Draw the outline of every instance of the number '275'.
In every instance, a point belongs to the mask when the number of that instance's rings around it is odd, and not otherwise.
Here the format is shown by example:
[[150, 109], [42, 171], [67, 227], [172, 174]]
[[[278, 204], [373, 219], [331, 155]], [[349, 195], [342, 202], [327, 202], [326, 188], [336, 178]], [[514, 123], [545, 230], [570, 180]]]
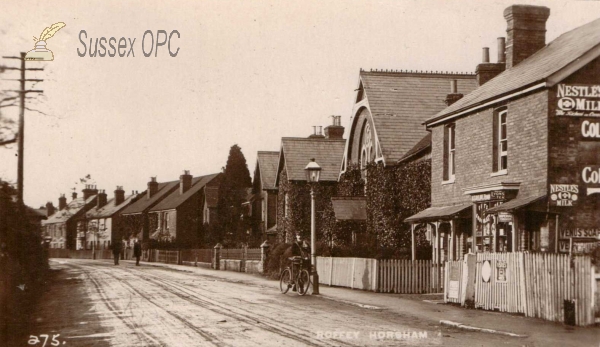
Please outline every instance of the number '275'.
[[[42, 343], [41, 338], [42, 340], [43, 338], [43, 343], [41, 347], [45, 347], [47, 344], [50, 337], [50, 335], [46, 334], [40, 334], [39, 337], [34, 335], [30, 335], [28, 342], [29, 345], [37, 345], [41, 343]], [[61, 344], [59, 340], [56, 339], [61, 335], [59, 334], [54, 334], [51, 339], [50, 342], [49, 346], [58, 346]], [[67, 342], [63, 341], [62, 343], [63, 345]]]

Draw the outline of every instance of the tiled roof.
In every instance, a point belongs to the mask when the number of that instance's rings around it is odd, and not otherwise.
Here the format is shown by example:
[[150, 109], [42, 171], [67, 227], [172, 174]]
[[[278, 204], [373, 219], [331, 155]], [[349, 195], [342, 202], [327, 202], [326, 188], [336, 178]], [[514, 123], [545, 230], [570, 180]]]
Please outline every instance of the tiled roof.
[[407, 160], [413, 156], [430, 147], [431, 145], [431, 139], [432, 137], [431, 132], [429, 132], [399, 160], [399, 162]]
[[278, 168], [278, 172], [282, 171], [282, 166], [285, 165], [288, 180], [293, 181], [306, 181], [305, 167], [313, 157], [318, 165], [322, 168], [320, 176], [320, 181], [337, 181], [341, 164], [343, 159], [343, 155], [345, 144], [345, 139], [322, 139], [300, 138], [282, 138], [282, 156], [285, 163], [280, 162]]
[[426, 130], [421, 124], [426, 120], [446, 107], [445, 100], [450, 91], [450, 81], [456, 79], [458, 93], [467, 94], [476, 88], [475, 75], [457, 74], [410, 73], [394, 73], [361, 71], [360, 76], [375, 128], [386, 163], [394, 163], [426, 135]]
[[366, 201], [365, 197], [332, 197], [331, 199], [333, 206], [334, 212], [337, 220], [366, 220]]
[[274, 185], [275, 180], [277, 173], [277, 168], [279, 160], [279, 152], [273, 151], [259, 151], [257, 157], [257, 166], [260, 171], [260, 174], [262, 189], [277, 189]]
[[474, 91], [440, 112], [427, 121], [428, 123], [469, 108], [520, 89], [540, 83], [577, 60], [592, 49], [597, 48], [600, 43], [600, 18], [562, 35], [531, 56], [520, 63], [505, 71]]
[[87, 218], [107, 218], [112, 216], [116, 213], [125, 208], [138, 196], [136, 195], [131, 195], [128, 197], [126, 197], [124, 201], [119, 205], [115, 205], [115, 200], [114, 198], [108, 201], [103, 207], [99, 208], [96, 206], [88, 211], [86, 214]]
[[66, 222], [75, 215], [82, 210], [84, 206], [95, 201], [97, 195], [92, 195], [84, 202], [83, 197], [78, 198], [73, 200], [67, 204], [66, 208], [62, 210], [57, 211], [51, 216], [47, 220], [43, 221], [43, 225], [49, 224], [62, 223]]
[[158, 211], [174, 209], [186, 201], [191, 197], [198, 192], [214, 179], [221, 174], [211, 174], [209, 175], [194, 177], [192, 180], [192, 186], [184, 193], [180, 195], [179, 188], [178, 188], [171, 193], [154, 207], [149, 210], [152, 211]]
[[139, 199], [135, 202], [130, 205], [121, 212], [122, 215], [129, 214], [134, 214], [141, 213], [154, 206], [158, 202], [175, 189], [179, 184], [179, 180], [174, 181], [159, 183], [158, 186], [158, 190], [149, 200], [147, 196], [147, 191], [143, 192], [144, 196]]
[[216, 208], [218, 204], [218, 191], [219, 191], [218, 187], [206, 187], [205, 190], [205, 194], [207, 206], [210, 208]]

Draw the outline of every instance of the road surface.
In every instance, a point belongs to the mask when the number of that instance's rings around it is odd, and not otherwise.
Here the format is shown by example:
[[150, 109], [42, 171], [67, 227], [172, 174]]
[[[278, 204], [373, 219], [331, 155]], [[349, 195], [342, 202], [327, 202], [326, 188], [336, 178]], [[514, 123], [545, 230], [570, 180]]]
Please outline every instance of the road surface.
[[61, 334], [57, 339], [65, 346], [349, 346], [390, 346], [409, 345], [478, 346], [523, 346], [523, 341], [517, 338], [441, 327], [438, 321], [406, 312], [393, 312], [380, 307], [359, 306], [319, 296], [299, 296], [294, 293], [280, 294], [277, 281], [240, 280], [225, 276], [226, 272], [184, 267], [177, 270], [143, 264], [137, 268], [132, 262], [123, 262], [117, 267], [110, 262], [96, 260], [52, 259], [51, 268], [60, 270], [63, 276], [57, 287], [63, 290], [52, 289], [51, 299], [44, 299], [51, 307], [52, 319], [39, 319], [41, 327], [35, 333]]

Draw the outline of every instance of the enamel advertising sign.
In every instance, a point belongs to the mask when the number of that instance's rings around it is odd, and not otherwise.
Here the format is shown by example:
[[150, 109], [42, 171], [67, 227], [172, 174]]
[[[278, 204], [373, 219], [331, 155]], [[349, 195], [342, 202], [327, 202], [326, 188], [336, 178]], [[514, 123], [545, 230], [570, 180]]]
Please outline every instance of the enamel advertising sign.
[[556, 116], [562, 116], [587, 117], [600, 117], [600, 85], [575, 85], [559, 84], [557, 87], [557, 103]]

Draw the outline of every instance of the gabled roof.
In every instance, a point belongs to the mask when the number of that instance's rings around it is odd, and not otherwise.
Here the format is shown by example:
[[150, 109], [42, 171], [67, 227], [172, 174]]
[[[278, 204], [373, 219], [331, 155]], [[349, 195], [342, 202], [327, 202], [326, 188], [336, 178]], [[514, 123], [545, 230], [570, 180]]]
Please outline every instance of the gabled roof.
[[431, 147], [431, 142], [432, 136], [431, 132], [428, 132], [422, 139], [401, 158], [398, 162], [408, 161], [411, 157], [415, 156], [420, 153]]
[[179, 189], [176, 189], [172, 192], [155, 206], [150, 209], [149, 212], [168, 210], [175, 209], [203, 188], [220, 174], [216, 173], [218, 174], [213, 174], [202, 176], [192, 178], [192, 185], [185, 193], [181, 194], [180, 193]]
[[464, 111], [506, 95], [518, 90], [522, 90], [543, 82], [548, 82], [546, 86], [551, 87], [600, 55], [600, 18], [562, 35], [528, 58], [500, 74], [472, 92], [426, 121], [426, 125], [460, 112]]
[[121, 212], [122, 215], [131, 214], [143, 213], [148, 209], [154, 206], [164, 198], [168, 194], [178, 187], [179, 183], [179, 179], [175, 181], [159, 183], [157, 192], [150, 198], [147, 197], [147, 191], [143, 192], [144, 196], [139, 199], [135, 202], [130, 205]]
[[260, 170], [260, 174], [261, 184], [263, 190], [270, 189], [277, 189], [274, 185], [277, 174], [277, 170], [279, 159], [279, 152], [275, 151], [259, 151], [257, 155], [257, 170]]
[[206, 203], [208, 208], [216, 208], [218, 205], [218, 196], [219, 188], [217, 187], [206, 187], [205, 190], [205, 195]]
[[337, 181], [339, 173], [339, 169], [343, 159], [345, 143], [344, 139], [299, 138], [298, 138], [282, 138], [281, 152], [277, 172], [275, 185], [277, 186], [279, 181], [279, 174], [285, 166], [288, 180], [293, 181], [306, 181], [305, 167], [313, 157], [321, 167], [320, 181]]
[[116, 201], [114, 197], [106, 203], [103, 207], [99, 208], [96, 206], [89, 210], [86, 214], [87, 218], [107, 218], [112, 216], [128, 206], [138, 195], [133, 195], [127, 196], [121, 204], [117, 205], [115, 203]]
[[[370, 111], [384, 161], [391, 164], [397, 161], [420, 140], [426, 135], [426, 131], [422, 125], [424, 121], [446, 107], [445, 100], [450, 91], [450, 80], [457, 80], [457, 93], [468, 94], [476, 88], [475, 75], [471, 74], [416, 73], [408, 72], [374, 72], [360, 71], [360, 81], [366, 101], [366, 106]], [[354, 126], [351, 131], [355, 131]]]
[[68, 203], [66, 207], [62, 210], [57, 211], [51, 216], [47, 220], [43, 221], [43, 225], [68, 222], [67, 221], [75, 216], [87, 205], [95, 201], [98, 195], [93, 195], [88, 197], [86, 201], [82, 197], [75, 199]]

